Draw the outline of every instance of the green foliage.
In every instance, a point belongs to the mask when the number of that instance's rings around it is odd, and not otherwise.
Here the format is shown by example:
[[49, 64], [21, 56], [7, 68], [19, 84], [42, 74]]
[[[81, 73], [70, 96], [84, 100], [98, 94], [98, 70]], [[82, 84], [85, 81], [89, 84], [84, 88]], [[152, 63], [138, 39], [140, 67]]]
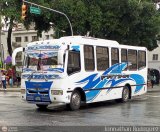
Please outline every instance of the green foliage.
[[[69, 17], [73, 27], [74, 35], [86, 35], [88, 31], [91, 36], [108, 39], [117, 40], [119, 43], [133, 45], [144, 46], [151, 50], [157, 47], [157, 41], [160, 37], [159, 30], [160, 32], [160, 16], [159, 11], [156, 10], [154, 4], [152, 0], [40, 0], [36, 1], [34, 0], [30, 0], [30, 2], [34, 2], [42, 5], [65, 13]], [[28, 17], [26, 21], [24, 21], [25, 26], [28, 28], [31, 22], [35, 22], [35, 28], [38, 32], [39, 37], [42, 31], [47, 31], [52, 27], [56, 32], [56, 38], [61, 36], [65, 34], [66, 35], [71, 35], [69, 24], [67, 20], [63, 15], [43, 9], [41, 15], [36, 15], [28, 13]], [[12, 8], [5, 10], [6, 16], [13, 16], [17, 21], [21, 14], [21, 9], [19, 0], [9, 0], [7, 1], [13, 3], [17, 6], [13, 6], [13, 10]], [[54, 23], [51, 27], [50, 22]], [[60, 32], [63, 30], [65, 33]], [[3, 2], [8, 0], [2, 0]]]
[[12, 51], [11, 40], [12, 29], [14, 25], [14, 21], [15, 21], [19, 22], [20, 20], [21, 14], [20, 16], [21, 8], [20, 10], [21, 6], [22, 3], [18, 0], [1, 0], [0, 3], [1, 7], [0, 8], [1, 13], [0, 14], [1, 15], [6, 17], [6, 21], [8, 19], [10, 20], [8, 32], [7, 43], [8, 48], [8, 52], [10, 56], [12, 55]]
[[2, 68], [3, 64], [0, 60], [0, 68]]
[[2, 15], [3, 15], [10, 18], [13, 17], [14, 17], [14, 20], [19, 21], [21, 16], [20, 13], [21, 13], [21, 9], [19, 8], [21, 8], [21, 4], [23, 4], [18, 0], [1, 0], [1, 2], [0, 2], [2, 5], [2, 13], [1, 11]]
[[113, 0], [111, 1], [107, 0], [101, 5], [100, 5], [103, 10], [103, 21], [102, 37], [115, 40], [116, 40], [120, 43], [132, 45], [144, 46], [151, 50], [157, 47], [157, 41], [156, 43], [157, 38], [157, 34], [159, 34], [160, 28], [159, 23], [158, 25], [160, 18], [159, 13], [160, 12], [156, 11], [155, 6], [152, 2], [148, 2], [144, 0], [140, 2], [139, 0], [120, 0], [122, 1], [117, 0]]

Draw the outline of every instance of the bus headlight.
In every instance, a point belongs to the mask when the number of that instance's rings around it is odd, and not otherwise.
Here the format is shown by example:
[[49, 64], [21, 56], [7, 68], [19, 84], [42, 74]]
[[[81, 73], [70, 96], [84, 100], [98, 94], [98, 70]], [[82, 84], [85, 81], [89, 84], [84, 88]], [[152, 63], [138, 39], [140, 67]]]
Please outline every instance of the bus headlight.
[[51, 90], [51, 94], [54, 95], [63, 95], [63, 90]]
[[26, 92], [26, 90], [24, 89], [19, 90], [21, 91], [21, 94], [25, 94]]

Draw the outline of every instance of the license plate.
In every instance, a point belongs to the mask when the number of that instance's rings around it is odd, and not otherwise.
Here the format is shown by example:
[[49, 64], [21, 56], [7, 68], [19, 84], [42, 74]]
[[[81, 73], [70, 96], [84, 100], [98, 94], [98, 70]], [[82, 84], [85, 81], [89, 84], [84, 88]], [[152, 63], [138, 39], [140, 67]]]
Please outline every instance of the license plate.
[[42, 99], [40, 97], [36, 97], [35, 99], [36, 101], [40, 101]]

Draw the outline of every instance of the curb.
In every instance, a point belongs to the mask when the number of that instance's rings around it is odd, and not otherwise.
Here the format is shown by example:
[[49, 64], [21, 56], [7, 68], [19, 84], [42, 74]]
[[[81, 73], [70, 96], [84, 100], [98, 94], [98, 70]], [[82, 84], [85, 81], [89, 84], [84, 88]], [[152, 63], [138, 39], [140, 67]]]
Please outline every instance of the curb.
[[160, 92], [160, 86], [158, 85], [154, 86], [153, 88], [149, 88], [148, 87], [147, 92]]
[[160, 92], [160, 90], [148, 90], [147, 93], [150, 92]]
[[3, 90], [5, 89], [0, 89], [0, 92], [20, 92], [20, 89], [16, 89], [10, 90], [12, 89]]

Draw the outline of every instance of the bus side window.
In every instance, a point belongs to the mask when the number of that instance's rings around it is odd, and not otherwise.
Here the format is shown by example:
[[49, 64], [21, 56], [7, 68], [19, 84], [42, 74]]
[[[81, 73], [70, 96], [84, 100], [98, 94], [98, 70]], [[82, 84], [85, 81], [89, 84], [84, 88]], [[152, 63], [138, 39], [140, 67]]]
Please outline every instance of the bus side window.
[[146, 67], [146, 52], [144, 51], [138, 51], [138, 68], [139, 70], [145, 67]]
[[94, 71], [95, 69], [95, 63], [94, 54], [94, 50], [93, 46], [88, 45], [84, 45], [84, 60], [85, 70], [88, 71]]
[[[127, 53], [127, 49], [121, 49], [121, 61], [122, 63], [126, 62], [127, 64], [128, 65], [127, 61], [128, 63]], [[123, 70], [126, 71], [128, 66]]]
[[129, 62], [128, 69], [131, 70], [137, 70], [137, 50], [135, 50], [129, 49], [128, 52], [128, 64]]
[[112, 48], [111, 51], [111, 65], [115, 65], [113, 64], [119, 63], [119, 52], [118, 48]]
[[74, 51], [69, 51], [68, 57], [68, 61], [67, 72], [69, 75], [75, 73], [75, 72], [79, 72], [81, 70], [80, 59], [80, 52]]
[[97, 70], [100, 70], [98, 71], [103, 70], [107, 70], [105, 69], [109, 68], [109, 54], [108, 47], [105, 47], [97, 46], [96, 49], [97, 65]]

